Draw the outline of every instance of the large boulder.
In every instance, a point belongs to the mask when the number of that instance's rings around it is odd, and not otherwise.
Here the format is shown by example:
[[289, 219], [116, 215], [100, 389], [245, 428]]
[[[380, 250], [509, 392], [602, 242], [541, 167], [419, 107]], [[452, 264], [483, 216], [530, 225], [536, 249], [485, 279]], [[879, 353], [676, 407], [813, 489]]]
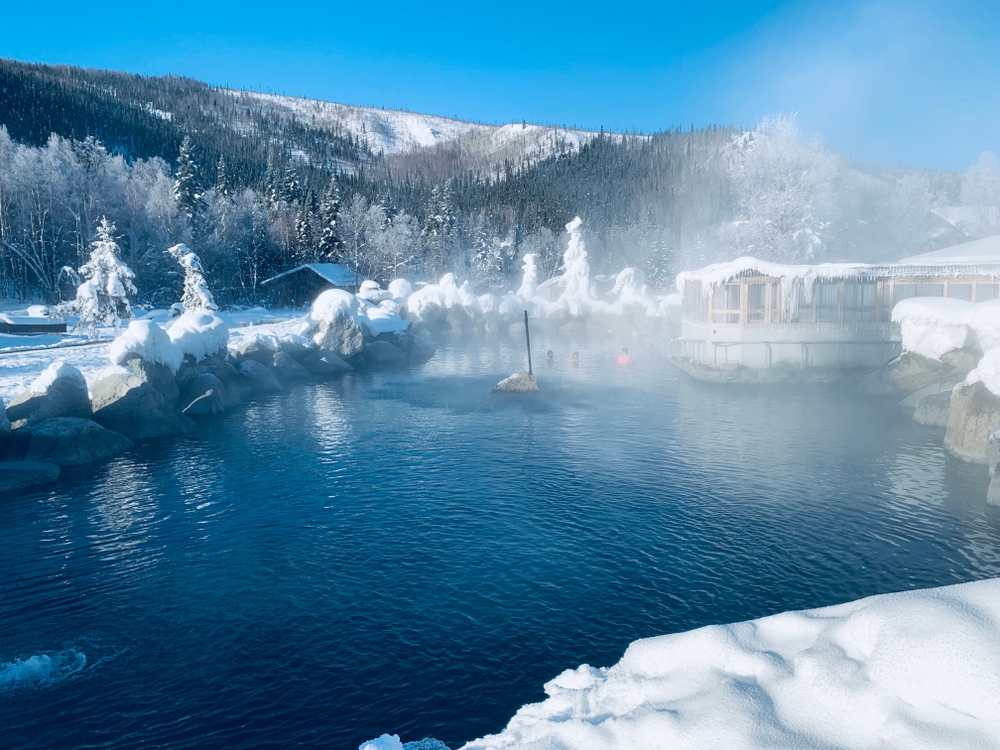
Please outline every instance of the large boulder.
[[916, 404], [913, 418], [916, 423], [928, 426], [946, 428], [949, 420], [949, 413], [952, 394], [950, 390], [946, 390], [922, 397]]
[[185, 362], [180, 366], [175, 377], [175, 382], [178, 388], [181, 393], [185, 392], [199, 376], [208, 372], [208, 368], [203, 365], [197, 365]]
[[377, 365], [382, 365], [402, 363], [406, 360], [406, 355], [398, 348], [394, 345], [386, 341], [379, 340], [365, 345], [364, 351], [366, 359]]
[[306, 356], [317, 348], [315, 342], [310, 339], [300, 335], [286, 334], [280, 338], [280, 351], [294, 358], [302, 358]]
[[209, 370], [210, 373], [215, 375], [223, 384], [230, 394], [241, 401], [249, 398], [253, 396], [253, 391], [243, 376], [232, 365], [227, 362], [220, 362]]
[[269, 367], [273, 365], [273, 358], [275, 353], [280, 350], [280, 343], [277, 337], [272, 335], [264, 335], [253, 333], [243, 337], [236, 345], [230, 344], [230, 351], [240, 363], [248, 360], [252, 360]]
[[525, 372], [516, 373], [498, 383], [491, 391], [495, 393], [524, 393], [539, 392], [539, 387], [533, 373]]
[[270, 368], [253, 359], [248, 359], [239, 365], [238, 371], [244, 381], [255, 393], [261, 394], [281, 392], [284, 388], [272, 372]]
[[80, 465], [104, 459], [133, 448], [133, 442], [125, 436], [107, 429], [88, 419], [72, 418], [52, 418], [26, 426], [15, 433], [13, 451], [18, 460], [50, 462], [60, 467]]
[[195, 425], [169, 403], [163, 395], [149, 383], [132, 374], [117, 373], [100, 378], [94, 385], [92, 402], [95, 422], [108, 429], [125, 435], [132, 440], [173, 436], [185, 433]]
[[9, 461], [0, 463], [0, 492], [12, 491], [54, 482], [60, 475], [60, 470], [58, 466], [52, 463], [39, 461]]
[[322, 376], [329, 375], [351, 371], [353, 367], [345, 361], [335, 352], [331, 350], [320, 348], [315, 351], [302, 360], [302, 365], [309, 373]]
[[309, 372], [297, 361], [288, 353], [282, 351], [275, 353], [274, 358], [273, 371], [275, 375], [280, 382], [286, 382], [304, 379], [309, 377]]
[[435, 348], [422, 336], [410, 334], [404, 339], [401, 345], [403, 350], [408, 358], [413, 361], [418, 362], [429, 360], [435, 354]]
[[160, 363], [150, 362], [139, 356], [132, 356], [125, 360], [124, 365], [134, 373], [142, 381], [148, 383], [168, 401], [174, 401], [180, 396], [180, 390], [173, 372], [168, 366]]
[[958, 386], [951, 392], [951, 396], [946, 433], [944, 443], [946, 449], [961, 460], [976, 463], [987, 463], [987, 442], [990, 436], [1000, 428], [1000, 398], [994, 394], [981, 382]]
[[230, 410], [238, 406], [242, 403], [240, 398], [233, 395], [221, 380], [210, 372], [198, 376], [185, 393], [182, 399], [182, 403], [186, 404], [181, 411], [188, 416], [198, 416], [219, 414]]
[[881, 381], [891, 386], [901, 393], [909, 393], [936, 384], [954, 384], [962, 379], [952, 365], [907, 351], [885, 365], [881, 372]]
[[330, 320], [320, 320], [317, 330], [312, 339], [320, 349], [330, 350], [343, 359], [349, 358], [362, 351], [364, 343], [363, 333], [352, 316], [340, 315]]
[[13, 400], [6, 408], [6, 415], [14, 429], [52, 418], [65, 417], [71, 418], [89, 419], [92, 412], [86, 380], [78, 369], [64, 362], [54, 362], [30, 385], [29, 389]]

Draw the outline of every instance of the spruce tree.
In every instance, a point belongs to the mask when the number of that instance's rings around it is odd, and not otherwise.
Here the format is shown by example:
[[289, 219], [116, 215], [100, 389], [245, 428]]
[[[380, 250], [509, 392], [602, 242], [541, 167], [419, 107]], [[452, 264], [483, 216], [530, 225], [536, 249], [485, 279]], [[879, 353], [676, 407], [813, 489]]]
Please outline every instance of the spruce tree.
[[178, 244], [166, 250], [178, 263], [184, 270], [184, 288], [181, 302], [184, 306], [186, 312], [201, 310], [216, 311], [218, 308], [204, 278], [204, 271], [198, 256], [194, 253], [184, 244]]
[[319, 209], [321, 227], [318, 250], [320, 259], [327, 262], [341, 262], [343, 251], [343, 242], [340, 230], [340, 222], [341, 200], [339, 189], [335, 179], [331, 181]]
[[184, 214], [193, 222], [198, 212], [201, 200], [201, 192], [197, 179], [197, 168], [191, 153], [190, 136], [185, 136], [180, 147], [180, 151], [177, 161], [177, 177], [174, 190], [174, 196]]
[[120, 249], [114, 236], [115, 225], [103, 217], [97, 229], [97, 237], [91, 244], [90, 260], [79, 269], [80, 275], [87, 280], [77, 288], [76, 306], [79, 322], [77, 329], [96, 339], [98, 325], [112, 325], [118, 332], [122, 319], [132, 319], [132, 313], [127, 294], [138, 293], [132, 282], [135, 273], [119, 259]]
[[313, 195], [310, 191], [301, 203], [296, 220], [295, 231], [295, 241], [296, 249], [299, 259], [303, 263], [316, 262], [316, 252], [313, 227]]
[[217, 168], [216, 190], [219, 195], [226, 196], [230, 196], [230, 182], [226, 167], [225, 157], [220, 156]]

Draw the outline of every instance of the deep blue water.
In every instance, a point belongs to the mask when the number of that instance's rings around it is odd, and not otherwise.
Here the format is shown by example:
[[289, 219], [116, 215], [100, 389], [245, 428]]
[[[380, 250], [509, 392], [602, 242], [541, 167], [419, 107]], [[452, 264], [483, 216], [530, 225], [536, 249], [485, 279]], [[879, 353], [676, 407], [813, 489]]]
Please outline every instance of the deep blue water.
[[630, 372], [613, 365], [617, 342], [575, 345], [584, 356], [578, 370], [567, 364], [568, 345], [559, 346], [555, 364], [537, 363], [550, 341], [538, 341], [534, 358], [544, 393], [529, 399], [488, 394], [499, 377], [521, 368], [521, 349], [512, 342], [455, 341], [423, 367], [301, 386], [208, 423], [188, 439], [146, 446], [103, 465], [69, 472], [55, 487], [0, 500], [0, 744], [5, 748], [351, 748], [388, 730], [408, 741], [432, 735], [452, 745], [501, 729], [521, 704], [543, 698], [542, 684], [567, 667], [613, 664], [633, 639], [888, 592], [1000, 576], [1000, 515], [985, 506], [986, 470], [945, 456], [939, 431], [917, 426], [893, 405], [854, 396], [846, 386], [728, 390], [691, 382], [642, 351]]

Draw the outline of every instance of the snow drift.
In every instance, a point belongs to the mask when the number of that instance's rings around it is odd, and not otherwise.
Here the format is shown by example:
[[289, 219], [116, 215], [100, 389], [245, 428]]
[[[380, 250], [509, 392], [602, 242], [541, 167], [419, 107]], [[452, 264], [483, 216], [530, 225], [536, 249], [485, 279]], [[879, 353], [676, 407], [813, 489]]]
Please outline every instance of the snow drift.
[[[775, 748], [897, 748], [908, 750], [1000, 746], [1000, 578], [939, 588], [876, 596], [832, 607], [787, 613], [729, 625], [719, 625], [633, 642], [619, 663], [609, 668], [580, 667], [563, 673], [545, 685], [547, 700], [521, 708], [502, 733], [468, 743], [464, 750], [615, 750], [619, 748], [738, 748], [768, 750]], [[383, 737], [381, 747], [392, 747]]]

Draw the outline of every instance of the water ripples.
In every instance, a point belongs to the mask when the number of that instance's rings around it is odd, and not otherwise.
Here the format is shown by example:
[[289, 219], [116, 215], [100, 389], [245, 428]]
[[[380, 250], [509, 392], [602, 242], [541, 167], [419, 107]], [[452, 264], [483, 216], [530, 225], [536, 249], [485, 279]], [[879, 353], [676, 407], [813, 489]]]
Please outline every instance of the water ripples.
[[[640, 357], [630, 374], [613, 367], [615, 344], [572, 343], [584, 356], [579, 370], [558, 362], [537, 368], [543, 391], [537, 398], [509, 399], [488, 391], [499, 378], [521, 367], [515, 344], [454, 342], [421, 370], [358, 376], [294, 389], [207, 424], [188, 440], [144, 446], [101, 467], [73, 472], [53, 488], [4, 500], [0, 510], [0, 675], [64, 675], [32, 689], [0, 689], [0, 721], [13, 747], [350, 747], [388, 730], [411, 740], [432, 735], [453, 744], [499, 729], [521, 704], [542, 698], [541, 685], [566, 667], [612, 664], [636, 638], [915, 587], [1000, 575], [1000, 517], [984, 506], [986, 472], [945, 457], [938, 433], [918, 427], [889, 405], [859, 400], [843, 387], [735, 391], [710, 388], [678, 378], [662, 361]], [[100, 646], [82, 645], [77, 633], [100, 633]], [[537, 346], [561, 351], [570, 344], [542, 340]], [[86, 664], [73, 672], [77, 652]]]

